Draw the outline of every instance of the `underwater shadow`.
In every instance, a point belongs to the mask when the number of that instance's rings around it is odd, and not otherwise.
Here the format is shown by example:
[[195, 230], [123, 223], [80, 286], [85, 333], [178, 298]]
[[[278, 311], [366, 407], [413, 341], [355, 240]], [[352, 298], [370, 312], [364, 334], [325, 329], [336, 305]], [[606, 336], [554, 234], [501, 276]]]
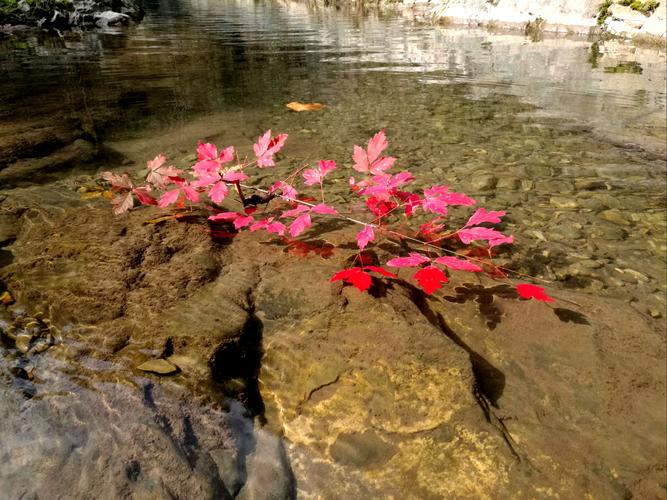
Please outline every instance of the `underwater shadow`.
[[468, 353], [472, 367], [473, 374], [477, 389], [493, 407], [499, 408], [498, 401], [502, 397], [506, 383], [506, 378], [503, 372], [490, 363], [487, 359], [474, 350], [459, 337], [447, 324], [441, 314], [433, 311], [429, 304], [429, 297], [420, 289], [408, 283], [402, 284], [409, 290], [412, 300], [427, 320], [435, 327], [441, 331], [458, 346]]
[[478, 309], [480, 313], [484, 318], [487, 326], [490, 330], [494, 330], [501, 320], [502, 316], [502, 312], [498, 306], [494, 303], [494, 297], [510, 299], [517, 299], [519, 296], [515, 288], [509, 285], [505, 284], [488, 287], [481, 285], [469, 283], [463, 284], [465, 285], [453, 288], [457, 295], [447, 295], [443, 297], [447, 301], [460, 304], [474, 300], [478, 305]]

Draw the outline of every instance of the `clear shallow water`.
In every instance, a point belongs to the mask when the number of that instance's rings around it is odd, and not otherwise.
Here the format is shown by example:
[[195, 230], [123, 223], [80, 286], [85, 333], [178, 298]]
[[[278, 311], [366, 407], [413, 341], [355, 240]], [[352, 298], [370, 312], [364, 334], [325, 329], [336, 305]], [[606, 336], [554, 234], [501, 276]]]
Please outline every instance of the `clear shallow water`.
[[[507, 231], [516, 234], [516, 250], [503, 261], [518, 270], [557, 281], [555, 287], [572, 287], [631, 300], [644, 315], [665, 309], [665, 55], [615, 42], [596, 45], [582, 39], [547, 39], [535, 43], [522, 36], [420, 26], [400, 18], [311, 9], [300, 3], [219, 2], [151, 3], [144, 23], [126, 30], [68, 35], [61, 39], [41, 35], [0, 40], [0, 136], [65, 121], [101, 143], [107, 155], [80, 167], [78, 173], [120, 166], [132, 172], [161, 150], [181, 166], [190, 161], [196, 140], [205, 139], [248, 149], [254, 137], [267, 128], [291, 134], [281, 173], [302, 162], [330, 158], [349, 164], [352, 143], [360, 144], [382, 127], [386, 129], [394, 155], [426, 183], [446, 183], [471, 195], [491, 209], [508, 209]], [[95, 393], [113, 392], [130, 407], [142, 399], [117, 387], [115, 381], [80, 368], [81, 380], [106, 380], [105, 390], [81, 391], [93, 403]], [[318, 113], [293, 113], [283, 106], [292, 100], [325, 103], [328, 108]], [[332, 184], [333, 201], [341, 201], [347, 185], [341, 168]], [[50, 381], [54, 393], [76, 393], [68, 377]], [[116, 413], [90, 418], [91, 426], [119, 425]], [[47, 374], [60, 365], [37, 366]], [[58, 435], [47, 428], [34, 436]], [[3, 363], [16, 364], [14, 358], [2, 355]], [[45, 182], [36, 177], [21, 182]], [[112, 366], [97, 371], [115, 371]]]

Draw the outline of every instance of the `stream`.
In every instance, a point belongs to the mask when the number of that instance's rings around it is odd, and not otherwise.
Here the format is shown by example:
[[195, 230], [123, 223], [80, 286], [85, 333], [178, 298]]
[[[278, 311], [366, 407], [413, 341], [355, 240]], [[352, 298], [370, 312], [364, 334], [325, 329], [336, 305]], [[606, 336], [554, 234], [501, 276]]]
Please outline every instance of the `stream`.
[[[104, 170], [119, 169], [137, 174], [160, 151], [180, 168], [192, 164], [199, 139], [248, 151], [264, 129], [290, 134], [278, 172], [287, 174], [300, 164], [333, 157], [342, 167], [331, 176], [330, 203], [342, 203], [347, 197], [353, 144], [364, 144], [377, 130], [385, 130], [398, 165], [415, 173], [418, 185], [445, 184], [472, 197], [489, 209], [509, 212], [502, 231], [516, 237], [511, 252], [501, 251], [499, 263], [513, 270], [547, 280], [554, 288], [623, 301], [649, 322], [663, 323], [666, 291], [666, 62], [665, 52], [616, 40], [599, 42], [573, 37], [531, 39], [521, 34], [418, 24], [399, 15], [322, 7], [304, 2], [232, 0], [149, 0], [144, 21], [134, 26], [55, 36], [44, 33], [16, 34], [0, 39], [0, 200], [22, 197], [59, 182], [89, 184]], [[52, 484], [54, 498], [69, 492], [58, 477], [78, 478], [75, 491], [103, 490], [97, 498], [186, 496], [197, 490], [197, 498], [261, 495], [261, 483], [271, 476], [285, 498], [295, 493], [281, 440], [256, 426], [238, 402], [219, 396], [218, 387], [206, 385], [208, 395], [187, 405], [188, 393], [176, 384], [155, 385], [146, 374], [127, 375], [131, 363], [100, 360], [61, 326], [48, 341], [63, 347], [30, 356], [0, 341], [0, 428], [0, 498], [35, 498]], [[51, 331], [34, 312], [1, 306], [0, 328], [15, 322]], [[0, 212], [0, 267], [9, 264], [15, 235], [4, 229]], [[323, 110], [297, 113], [284, 107], [290, 101], [323, 103]], [[151, 454], [147, 446], [172, 450], [178, 460]], [[265, 188], [275, 174], [262, 172], [252, 180]], [[59, 280], [57, 268], [43, 280]], [[115, 452], [132, 442], [122, 457]], [[170, 481], [182, 482], [181, 487], [165, 486]]]

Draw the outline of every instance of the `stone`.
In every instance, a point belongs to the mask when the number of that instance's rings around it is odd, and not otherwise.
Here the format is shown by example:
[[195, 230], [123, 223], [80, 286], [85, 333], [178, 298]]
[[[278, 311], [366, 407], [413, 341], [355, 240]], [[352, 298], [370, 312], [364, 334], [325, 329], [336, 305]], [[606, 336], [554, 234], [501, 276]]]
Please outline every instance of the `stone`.
[[574, 209], [579, 207], [577, 200], [570, 198], [562, 197], [558, 196], [554, 196], [550, 198], [550, 204], [556, 208], [561, 209]]
[[498, 180], [498, 182], [496, 186], [498, 190], [516, 191], [520, 188], [521, 184], [521, 180], [516, 177], [503, 177]]
[[144, 362], [136, 368], [143, 371], [164, 375], [168, 375], [176, 373], [180, 370], [178, 367], [172, 363], [166, 360], [162, 359], [155, 359]]
[[18, 334], [15, 339], [15, 345], [18, 350], [23, 353], [27, 353], [30, 348], [30, 345], [34, 337], [30, 334]]
[[368, 430], [362, 433], [340, 433], [330, 448], [330, 455], [335, 461], [344, 465], [352, 465], [356, 467], [369, 468], [377, 467], [381, 466], [392, 458], [398, 449], [382, 439], [373, 430]]
[[603, 25], [606, 31], [611, 34], [616, 36], [623, 37], [634, 37], [640, 33], [639, 29], [621, 20], [613, 19], [612, 17], [608, 17], [605, 21]]
[[592, 179], [579, 179], [575, 180], [574, 185], [577, 190], [593, 191], [602, 190], [608, 190], [607, 184], [603, 181], [599, 179], [594, 178]]
[[634, 28], [639, 28], [648, 20], [648, 16], [638, 11], [633, 9], [629, 6], [628, 6], [615, 3], [610, 6], [608, 11], [611, 18], [621, 21]]
[[18, 227], [18, 214], [8, 213], [0, 213], [0, 247], [5, 245], [15, 239], [17, 235]]
[[104, 11], [94, 16], [95, 20], [95, 24], [100, 27], [113, 26], [119, 24], [127, 24], [130, 20], [130, 16], [128, 15], [112, 11]]
[[607, 210], [604, 210], [597, 215], [602, 219], [617, 225], [624, 226], [630, 226], [631, 224], [621, 213], [618, 209], [611, 209]]
[[494, 175], [488, 174], [484, 174], [482, 175], [475, 175], [472, 179], [470, 184], [473, 191], [477, 192], [480, 191], [486, 191], [494, 189], [496, 187], [498, 180]]
[[248, 478], [236, 497], [240, 500], [288, 500], [296, 498], [296, 487], [284, 446], [280, 438], [259, 428], [256, 433], [254, 450], [246, 459], [246, 466]]
[[645, 21], [640, 30], [640, 34], [654, 37], [665, 40], [667, 29], [666, 30], [667, 17], [667, 6], [665, 2], [661, 1], [656, 9], [646, 21]]

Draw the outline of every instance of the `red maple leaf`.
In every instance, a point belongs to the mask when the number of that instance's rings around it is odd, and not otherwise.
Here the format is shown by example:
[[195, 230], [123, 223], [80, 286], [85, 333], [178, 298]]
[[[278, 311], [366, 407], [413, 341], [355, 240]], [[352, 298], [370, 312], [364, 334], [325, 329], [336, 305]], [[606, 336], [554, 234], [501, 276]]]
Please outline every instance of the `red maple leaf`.
[[376, 266], [367, 266], [363, 268], [357, 267], [342, 270], [333, 275], [330, 279], [331, 282], [342, 280], [345, 282], [354, 286], [362, 292], [367, 291], [370, 287], [372, 283], [372, 276], [367, 271], [378, 273], [383, 276], [395, 278], [397, 277], [395, 274], [388, 271], [383, 268]]
[[434, 266], [428, 266], [417, 271], [413, 277], [423, 289], [429, 295], [438, 289], [442, 288], [442, 283], [447, 283], [448, 281], [447, 276], [438, 268]]
[[530, 299], [532, 298], [538, 301], [551, 302], [555, 300], [547, 295], [544, 288], [535, 285], [529, 284], [520, 284], [515, 287], [522, 299]]
[[363, 268], [356, 267], [354, 268], [345, 269], [334, 274], [330, 279], [331, 282], [342, 280], [345, 282], [354, 286], [362, 292], [363, 292], [369, 289], [372, 283], [372, 277], [368, 274], [364, 272]]

